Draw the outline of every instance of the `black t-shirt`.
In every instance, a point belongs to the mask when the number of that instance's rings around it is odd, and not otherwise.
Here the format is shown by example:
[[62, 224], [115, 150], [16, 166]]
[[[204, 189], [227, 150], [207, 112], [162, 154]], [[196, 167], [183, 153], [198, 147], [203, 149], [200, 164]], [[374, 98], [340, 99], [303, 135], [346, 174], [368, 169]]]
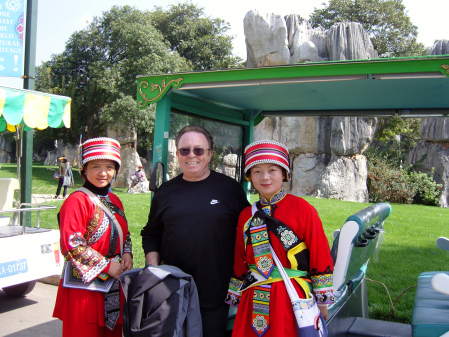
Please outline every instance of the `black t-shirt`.
[[162, 263], [176, 266], [193, 276], [199, 292], [200, 304], [202, 308], [210, 308], [222, 305], [226, 295], [229, 280], [232, 273], [233, 254], [236, 227], [239, 213], [248, 203], [246, 196], [240, 185], [233, 179], [217, 172], [211, 171], [210, 175], [202, 181], [192, 182], [186, 181], [180, 175], [161, 185], [154, 195], [147, 225], [141, 231], [143, 247], [145, 254], [151, 251], [159, 251]]

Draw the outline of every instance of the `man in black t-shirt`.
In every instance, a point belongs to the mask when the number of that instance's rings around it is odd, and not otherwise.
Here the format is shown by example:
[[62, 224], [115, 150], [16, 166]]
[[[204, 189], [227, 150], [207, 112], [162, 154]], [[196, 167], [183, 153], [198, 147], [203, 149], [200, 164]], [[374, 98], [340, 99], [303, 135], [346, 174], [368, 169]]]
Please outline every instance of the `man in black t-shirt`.
[[205, 129], [195, 126], [187, 126], [180, 131], [176, 137], [177, 157], [182, 174], [161, 185], [154, 195], [147, 225], [141, 230], [142, 242], [147, 264], [158, 265], [162, 260], [164, 264], [173, 265], [192, 275], [198, 288], [203, 325], [204, 337], [220, 337], [225, 335], [228, 307], [224, 302], [228, 287], [228, 283], [232, 273], [233, 253], [236, 226], [239, 212], [249, 204], [242, 188], [236, 181], [222, 174], [210, 170], [209, 166], [212, 156], [213, 142], [211, 136]]

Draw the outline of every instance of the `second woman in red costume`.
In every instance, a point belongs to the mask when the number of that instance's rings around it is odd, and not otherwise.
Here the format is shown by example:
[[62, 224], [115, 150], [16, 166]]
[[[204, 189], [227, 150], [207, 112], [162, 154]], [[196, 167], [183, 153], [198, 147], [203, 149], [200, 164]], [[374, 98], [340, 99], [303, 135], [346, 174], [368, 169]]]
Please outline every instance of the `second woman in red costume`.
[[[65, 258], [64, 274], [59, 287], [53, 316], [62, 320], [63, 337], [87, 336], [92, 337], [122, 337], [122, 306], [123, 300], [117, 279], [123, 272], [132, 268], [132, 253], [130, 236], [122, 204], [118, 197], [109, 191], [111, 182], [120, 168], [120, 145], [116, 140], [109, 138], [95, 138], [86, 141], [81, 145], [82, 157], [82, 175], [85, 181], [84, 186], [70, 195], [63, 204], [58, 216], [61, 250]], [[108, 285], [103, 292], [91, 289], [94, 284]]]
[[[309, 335], [298, 328], [289, 296], [273, 257], [272, 248], [292, 282], [299, 297], [305, 299], [310, 298], [307, 302], [311, 309], [315, 309], [314, 324], [323, 326], [318, 313], [327, 318], [327, 305], [334, 301], [332, 282], [333, 263], [328, 243], [319, 217], [315, 209], [304, 199], [285, 193], [282, 187], [284, 181], [288, 180], [290, 173], [289, 156], [287, 148], [283, 144], [273, 141], [256, 141], [245, 148], [245, 174], [260, 195], [260, 200], [251, 207], [245, 208], [240, 215], [237, 228], [234, 267], [235, 278], [231, 280], [228, 298], [230, 302], [239, 303], [233, 330], [232, 337], [251, 336], [277, 337]], [[313, 323], [310, 329], [314, 330]]]

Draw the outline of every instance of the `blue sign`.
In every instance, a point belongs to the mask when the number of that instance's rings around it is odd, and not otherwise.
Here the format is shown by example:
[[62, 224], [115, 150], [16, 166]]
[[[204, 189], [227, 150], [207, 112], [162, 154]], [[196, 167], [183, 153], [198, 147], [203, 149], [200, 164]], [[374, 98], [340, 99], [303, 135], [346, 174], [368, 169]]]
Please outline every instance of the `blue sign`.
[[19, 77], [23, 75], [24, 42], [25, 34], [25, 19], [24, 6], [25, 0], [0, 0], [0, 77]]
[[2, 278], [18, 274], [25, 273], [28, 271], [27, 259], [19, 259], [21, 260], [9, 261], [4, 263], [0, 263], [0, 278]]

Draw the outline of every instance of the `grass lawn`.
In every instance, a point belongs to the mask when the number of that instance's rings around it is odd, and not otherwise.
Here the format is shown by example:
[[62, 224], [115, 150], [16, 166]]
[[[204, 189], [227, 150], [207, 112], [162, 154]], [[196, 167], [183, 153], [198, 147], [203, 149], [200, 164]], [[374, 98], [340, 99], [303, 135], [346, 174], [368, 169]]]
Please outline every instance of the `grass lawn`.
[[[411, 318], [417, 277], [422, 271], [449, 270], [449, 258], [448, 253], [436, 248], [435, 241], [440, 236], [449, 236], [449, 209], [425, 206], [393, 204], [393, 210], [391, 216], [386, 220], [384, 241], [378, 257], [369, 264], [368, 271], [368, 278], [374, 280], [383, 282], [389, 290], [392, 299], [394, 303], [394, 308], [390, 308], [388, 296], [383, 286], [375, 282], [368, 282], [370, 318], [409, 322]], [[127, 194], [124, 189], [113, 189], [116, 194], [120, 197], [124, 205], [133, 241], [134, 251], [135, 267], [142, 267], [144, 262], [141, 246], [140, 231], [146, 222], [149, 210], [150, 194]], [[341, 227], [348, 216], [370, 205], [366, 203], [347, 202], [336, 200], [305, 197], [318, 211], [322, 219], [326, 233], [330, 243], [333, 230]], [[44, 194], [54, 194], [58, 182], [51, 177], [56, 167], [35, 165], [33, 169], [33, 193]], [[57, 228], [56, 213], [63, 201], [52, 201], [57, 207], [56, 211], [41, 212], [41, 222], [46, 227]], [[7, 164], [0, 164], [0, 177], [14, 177], [16, 170], [15, 165]], [[74, 172], [77, 185], [81, 183], [79, 174]]]

